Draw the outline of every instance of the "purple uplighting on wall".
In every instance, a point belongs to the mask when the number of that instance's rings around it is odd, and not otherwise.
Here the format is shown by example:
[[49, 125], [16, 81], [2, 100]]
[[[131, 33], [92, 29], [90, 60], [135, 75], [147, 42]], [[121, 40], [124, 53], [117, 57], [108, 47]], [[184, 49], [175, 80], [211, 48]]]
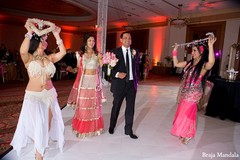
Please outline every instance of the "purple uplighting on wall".
[[217, 52], [215, 52], [215, 56], [216, 58], [220, 58], [221, 56], [221, 50]]

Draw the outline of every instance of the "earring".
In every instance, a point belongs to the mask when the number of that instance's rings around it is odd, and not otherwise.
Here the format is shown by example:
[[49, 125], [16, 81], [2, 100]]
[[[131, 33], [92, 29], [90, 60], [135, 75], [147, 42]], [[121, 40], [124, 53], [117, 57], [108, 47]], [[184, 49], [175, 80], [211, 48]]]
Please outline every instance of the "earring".
[[87, 45], [85, 45], [85, 53], [87, 50]]

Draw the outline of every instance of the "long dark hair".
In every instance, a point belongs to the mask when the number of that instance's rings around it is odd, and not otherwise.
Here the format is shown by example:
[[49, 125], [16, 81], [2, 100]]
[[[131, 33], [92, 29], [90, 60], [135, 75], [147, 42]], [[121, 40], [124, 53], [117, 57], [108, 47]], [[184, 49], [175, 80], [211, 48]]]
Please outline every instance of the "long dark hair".
[[[209, 51], [207, 47], [205, 45], [201, 44], [199, 45], [195, 45], [191, 47], [196, 47], [199, 52], [201, 55], [201, 57], [199, 61], [195, 67], [192, 73], [190, 78], [190, 82], [194, 81], [195, 83], [196, 81], [199, 77], [204, 64], [207, 62], [208, 62]], [[194, 59], [192, 59], [187, 63], [186, 67], [187, 65], [186, 69], [187, 75], [186, 79], [188, 78], [190, 71], [194, 66], [193, 65]], [[209, 71], [210, 70], [208, 70], [202, 79], [202, 86], [204, 86], [206, 78], [208, 77]], [[203, 48], [203, 52], [201, 53], [200, 51], [202, 50], [199, 48]]]
[[93, 37], [95, 40], [95, 44], [93, 48], [95, 55], [98, 56], [98, 53], [96, 45], [96, 40], [95, 36], [89, 34], [85, 34], [84, 39], [84, 41], [82, 47], [79, 49], [81, 50], [80, 55], [81, 56], [86, 52], [87, 40], [91, 37]]
[[34, 33], [30, 41], [30, 44], [28, 52], [32, 54], [35, 52], [38, 47], [41, 40], [41, 37], [35, 34]]

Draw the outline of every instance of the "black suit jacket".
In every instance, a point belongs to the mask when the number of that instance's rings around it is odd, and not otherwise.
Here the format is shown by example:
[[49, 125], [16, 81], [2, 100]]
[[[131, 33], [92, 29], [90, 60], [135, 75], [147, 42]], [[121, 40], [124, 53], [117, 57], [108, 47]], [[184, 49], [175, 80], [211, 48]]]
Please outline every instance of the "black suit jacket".
[[75, 68], [77, 65], [77, 59], [75, 53], [67, 53], [66, 56], [66, 62], [65, 62], [67, 66], [72, 66], [70, 67]]
[[[122, 48], [123, 47], [120, 47], [110, 51], [114, 53], [119, 60], [117, 63], [117, 64], [111, 71], [112, 82], [111, 83], [111, 92], [121, 92], [125, 88], [126, 82], [125, 78], [123, 79], [117, 78], [115, 77], [117, 72], [122, 72], [127, 73], [126, 71], [126, 67], [123, 53]], [[132, 69], [134, 85], [135, 90], [137, 91], [138, 76], [137, 76], [139, 72], [138, 63], [138, 53], [136, 50], [136, 54], [134, 57], [132, 52], [133, 50], [132, 48], [130, 49], [131, 51]]]

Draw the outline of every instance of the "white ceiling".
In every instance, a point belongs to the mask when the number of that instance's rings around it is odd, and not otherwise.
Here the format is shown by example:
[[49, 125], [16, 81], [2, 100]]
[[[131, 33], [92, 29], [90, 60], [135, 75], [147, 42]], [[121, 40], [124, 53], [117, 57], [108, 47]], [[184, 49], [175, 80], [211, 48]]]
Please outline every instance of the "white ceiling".
[[[169, 18], [176, 18], [179, 14], [181, 9], [181, 16], [192, 19], [196, 17], [200, 17], [219, 14], [236, 13], [237, 18], [240, 14], [240, 0], [108, 0], [108, 19], [107, 28], [122, 28], [122, 26], [135, 26], [158, 23], [166, 23]], [[65, 30], [81, 32], [88, 31], [94, 31], [94, 25], [97, 24], [98, 4], [98, 0], [26, 0], [0, 0], [0, 23], [12, 23], [16, 22], [20, 23], [24, 23], [27, 17], [32, 17], [51, 20], [61, 26]], [[178, 6], [182, 3], [182, 8]]]
[[[182, 16], [190, 18], [198, 16], [209, 15], [220, 13], [232, 12], [240, 9], [239, 1], [235, 0], [109, 0], [108, 19], [110, 22], [115, 21], [121, 21], [130, 23], [132, 25], [155, 22], [161, 21], [167, 18], [177, 17], [179, 12], [180, 7], [177, 5], [182, 4]], [[82, 4], [91, 8], [95, 10], [97, 9], [97, 0], [77, 0]], [[67, 0], [70, 1], [72, 0]]]

